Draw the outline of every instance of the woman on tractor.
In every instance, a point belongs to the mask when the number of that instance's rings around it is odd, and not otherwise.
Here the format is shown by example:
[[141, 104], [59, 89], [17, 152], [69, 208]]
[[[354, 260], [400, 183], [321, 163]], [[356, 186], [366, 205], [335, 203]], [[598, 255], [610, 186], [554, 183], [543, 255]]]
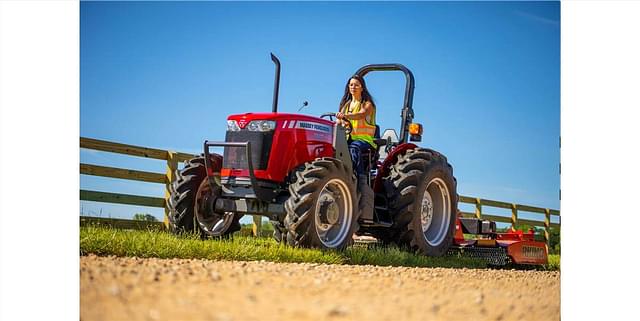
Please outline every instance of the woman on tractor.
[[362, 161], [361, 157], [362, 153], [369, 149], [375, 150], [377, 147], [374, 141], [374, 137], [376, 128], [375, 119], [375, 105], [371, 96], [367, 89], [364, 79], [357, 75], [350, 77], [345, 87], [344, 94], [340, 102], [339, 111], [336, 115], [338, 122], [345, 126], [348, 122], [352, 130], [348, 136], [348, 140], [351, 157], [360, 185], [362, 180], [361, 176], [365, 174], [365, 166]]

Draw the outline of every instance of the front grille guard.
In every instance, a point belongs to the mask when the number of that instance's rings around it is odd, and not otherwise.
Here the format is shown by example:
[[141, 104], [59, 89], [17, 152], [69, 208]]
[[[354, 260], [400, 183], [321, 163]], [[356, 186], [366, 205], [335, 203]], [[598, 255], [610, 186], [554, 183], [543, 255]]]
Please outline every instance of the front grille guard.
[[[251, 157], [251, 142], [226, 142], [204, 141], [205, 167], [208, 174], [211, 167], [210, 154], [209, 147], [241, 147], [245, 148], [247, 163], [251, 184], [251, 188], [258, 199], [269, 203], [272, 199], [272, 192], [258, 185], [254, 172], [253, 161]], [[212, 190], [216, 187], [212, 185], [215, 183], [210, 179], [209, 180]]]

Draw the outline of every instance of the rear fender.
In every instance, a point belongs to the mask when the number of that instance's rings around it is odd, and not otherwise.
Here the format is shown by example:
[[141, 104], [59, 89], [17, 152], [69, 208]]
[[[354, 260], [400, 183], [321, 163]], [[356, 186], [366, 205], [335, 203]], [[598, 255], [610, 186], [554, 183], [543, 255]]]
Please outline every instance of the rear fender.
[[412, 143], [404, 143], [395, 147], [387, 156], [382, 163], [378, 168], [378, 173], [375, 179], [373, 184], [373, 188], [375, 192], [380, 192], [384, 190], [382, 179], [389, 174], [390, 168], [397, 160], [398, 156], [402, 154], [409, 149], [417, 148], [418, 146]]

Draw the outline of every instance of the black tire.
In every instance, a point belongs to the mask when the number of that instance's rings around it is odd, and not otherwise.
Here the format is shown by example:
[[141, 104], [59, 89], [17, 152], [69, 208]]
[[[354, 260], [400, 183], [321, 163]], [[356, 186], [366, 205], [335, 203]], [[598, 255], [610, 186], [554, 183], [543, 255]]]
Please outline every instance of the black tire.
[[[335, 249], [343, 249], [353, 242], [353, 234], [359, 227], [357, 222], [359, 214], [358, 205], [358, 197], [356, 191], [356, 178], [341, 161], [333, 158], [319, 158], [311, 162], [305, 164], [304, 168], [297, 171], [295, 181], [289, 186], [290, 196], [285, 203], [285, 212], [284, 227], [286, 236], [277, 232], [273, 234], [277, 241], [278, 236], [288, 244], [292, 246], [311, 247]], [[321, 234], [327, 237], [321, 239]]]
[[[176, 234], [181, 234], [187, 232], [199, 234], [204, 237], [208, 236], [205, 226], [197, 221], [196, 204], [196, 200], [199, 190], [202, 195], [203, 190], [208, 187], [204, 161], [204, 157], [200, 156], [186, 161], [183, 170], [176, 170], [176, 180], [170, 186], [170, 195], [168, 204], [169, 210], [169, 226], [171, 231]], [[221, 236], [226, 236], [240, 229], [239, 217], [234, 217], [233, 221]], [[218, 163], [220, 160], [215, 159]]]
[[384, 236], [383, 242], [393, 242], [400, 246], [405, 246], [429, 256], [443, 256], [452, 244], [455, 230], [458, 197], [456, 190], [456, 180], [453, 175], [453, 169], [444, 155], [429, 149], [417, 148], [408, 150], [399, 156], [395, 163], [391, 166], [389, 175], [384, 179], [385, 188], [389, 202], [390, 212], [394, 219], [394, 224]]

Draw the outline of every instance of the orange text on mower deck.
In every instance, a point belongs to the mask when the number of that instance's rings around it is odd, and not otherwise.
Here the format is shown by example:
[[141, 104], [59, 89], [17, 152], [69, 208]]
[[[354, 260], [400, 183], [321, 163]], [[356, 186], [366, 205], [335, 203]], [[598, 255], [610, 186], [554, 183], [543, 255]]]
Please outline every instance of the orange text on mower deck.
[[508, 254], [512, 259], [514, 263], [521, 264], [535, 264], [542, 265], [548, 263], [548, 251], [545, 243], [534, 241], [521, 241], [519, 242], [515, 242], [507, 247]]

